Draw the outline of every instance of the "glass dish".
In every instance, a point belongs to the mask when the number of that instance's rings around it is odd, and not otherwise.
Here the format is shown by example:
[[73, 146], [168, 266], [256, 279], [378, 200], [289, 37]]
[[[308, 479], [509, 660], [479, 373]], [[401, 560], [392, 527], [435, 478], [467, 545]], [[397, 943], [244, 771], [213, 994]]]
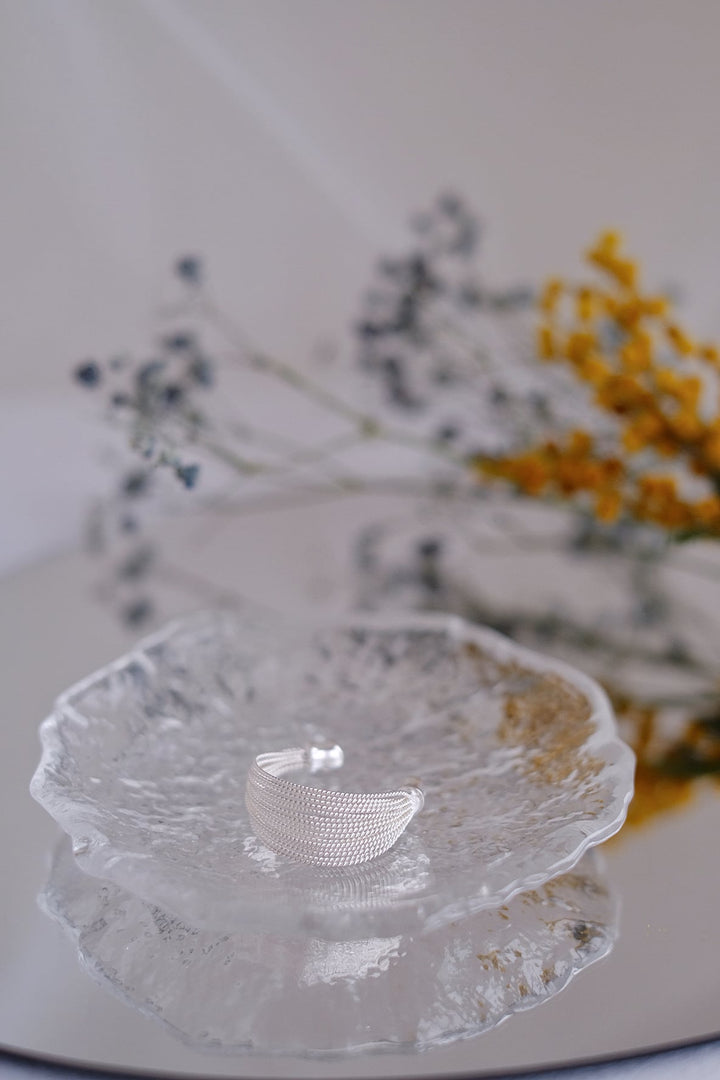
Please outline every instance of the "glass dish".
[[[201, 929], [252, 930], [346, 940], [438, 929], [461, 917], [494, 908], [572, 868], [585, 851], [620, 829], [632, 794], [634, 757], [619, 737], [606, 695], [593, 680], [564, 664], [519, 647], [497, 633], [438, 615], [358, 616], [344, 623], [299, 627], [240, 613], [205, 613], [175, 622], [62, 695], [40, 732], [44, 751], [30, 790], [71, 837], [78, 865]], [[252, 834], [244, 804], [245, 777], [253, 757], [260, 752], [313, 741], [324, 736], [344, 746], [346, 764], [339, 772], [314, 775], [307, 782], [358, 790], [389, 789], [411, 782], [423, 786], [427, 803], [392, 850], [374, 861], [351, 869], [329, 870], [286, 861], [266, 849]]]
[[554, 997], [576, 974], [609, 953], [617, 933], [617, 899], [609, 892], [597, 853], [589, 852], [575, 869], [504, 905], [416, 937], [401, 935], [340, 942], [196, 929], [114, 885], [99, 882], [78, 869], [66, 838], [58, 847], [40, 905], [75, 941], [82, 965], [99, 983], [198, 1052], [289, 1054], [316, 1056], [376, 1051], [416, 1052], [487, 1032], [516, 1012], [532, 1008]]

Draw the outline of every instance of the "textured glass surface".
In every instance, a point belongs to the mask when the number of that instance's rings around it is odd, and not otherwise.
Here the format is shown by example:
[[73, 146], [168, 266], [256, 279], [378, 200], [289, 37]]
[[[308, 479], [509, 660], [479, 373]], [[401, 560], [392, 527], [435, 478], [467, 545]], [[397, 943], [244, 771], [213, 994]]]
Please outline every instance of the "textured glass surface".
[[[497, 634], [445, 616], [360, 617], [343, 625], [296, 628], [228, 613], [209, 613], [176, 622], [62, 696], [42, 729], [43, 755], [31, 791], [71, 836], [80, 868], [113, 882], [197, 927], [265, 930], [349, 939], [439, 927], [462, 915], [497, 907], [514, 895], [571, 868], [586, 849], [619, 829], [632, 791], [633, 755], [619, 738], [606, 696], [592, 680], [564, 665], [524, 650]], [[363, 866], [333, 871], [290, 862], [269, 852], [252, 834], [244, 804], [245, 777], [254, 754], [316, 740], [320, 735], [342, 744], [346, 755], [343, 769], [306, 778], [307, 782], [362, 791], [421, 784], [427, 803], [391, 851]]]
[[41, 904], [75, 940], [83, 965], [100, 983], [197, 1050], [221, 1052], [291, 1053], [309, 1055], [367, 1050], [421, 1050], [488, 1031], [516, 1011], [532, 1008], [556, 995], [577, 972], [608, 953], [616, 936], [617, 901], [608, 891], [594, 852], [586, 855], [574, 871], [515, 898], [498, 910], [489, 910], [415, 937], [403, 935], [337, 942], [318, 939], [198, 930], [119, 888], [82, 874], [65, 839], [58, 849]]

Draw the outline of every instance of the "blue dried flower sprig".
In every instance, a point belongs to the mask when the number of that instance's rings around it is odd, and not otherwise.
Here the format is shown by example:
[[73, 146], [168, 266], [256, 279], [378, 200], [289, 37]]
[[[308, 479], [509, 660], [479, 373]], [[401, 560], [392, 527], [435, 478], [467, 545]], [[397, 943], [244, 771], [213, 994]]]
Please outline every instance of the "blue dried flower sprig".
[[428, 211], [417, 216], [413, 223], [414, 246], [406, 256], [379, 261], [373, 286], [366, 295], [363, 310], [354, 327], [361, 367], [379, 382], [387, 405], [415, 420], [430, 412], [436, 419], [432, 434], [438, 443], [458, 446], [464, 436], [470, 435], [456, 416], [457, 396], [480, 391], [487, 397], [495, 394], [498, 404], [511, 404], [516, 395], [500, 376], [493, 386], [477, 367], [468, 374], [468, 353], [482, 343], [483, 331], [472, 324], [473, 318], [526, 311], [532, 303], [533, 291], [522, 287], [501, 290], [488, 288], [477, 276], [476, 261], [483, 229], [477, 217], [458, 196], [450, 193], [441, 195]]
[[[147, 589], [147, 581], [155, 561], [155, 547], [144, 537], [138, 503], [150, 496], [157, 470], [167, 470], [187, 491], [196, 488], [200, 478], [200, 463], [186, 458], [186, 447], [203, 427], [206, 417], [197, 397], [215, 385], [215, 366], [203, 347], [196, 328], [183, 325], [161, 334], [152, 358], [138, 361], [116, 356], [106, 361], [88, 359], [77, 365], [74, 371], [75, 381], [85, 389], [103, 392], [109, 417], [126, 429], [129, 444], [139, 461], [124, 471], [119, 480], [111, 506], [110, 521], [104, 524], [119, 538], [125, 540], [125, 553], [112, 569], [113, 591], [118, 594], [122, 618], [129, 626], [138, 627], [154, 615], [154, 606]], [[196, 256], [185, 256], [175, 262], [174, 273], [194, 293], [202, 284], [202, 261]]]

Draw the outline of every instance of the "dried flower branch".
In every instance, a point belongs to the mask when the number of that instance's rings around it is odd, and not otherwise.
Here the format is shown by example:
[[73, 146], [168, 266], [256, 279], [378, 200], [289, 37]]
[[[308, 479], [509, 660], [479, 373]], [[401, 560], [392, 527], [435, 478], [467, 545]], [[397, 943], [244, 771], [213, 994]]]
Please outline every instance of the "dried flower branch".
[[558, 430], [549, 438], [510, 454], [475, 460], [479, 476], [507, 481], [526, 495], [573, 500], [592, 508], [600, 521], [611, 522], [622, 516], [667, 530], [675, 540], [720, 536], [720, 405], [717, 380], [720, 358], [716, 345], [696, 343], [677, 320], [670, 299], [641, 291], [637, 263], [625, 255], [618, 234], [605, 233], [587, 255], [588, 262], [602, 273], [601, 283], [575, 285], [551, 278], [542, 292], [539, 304], [542, 315], [537, 338], [539, 355], [543, 360], [566, 365], [585, 388], [594, 407], [614, 423], [597, 440], [588, 429]]

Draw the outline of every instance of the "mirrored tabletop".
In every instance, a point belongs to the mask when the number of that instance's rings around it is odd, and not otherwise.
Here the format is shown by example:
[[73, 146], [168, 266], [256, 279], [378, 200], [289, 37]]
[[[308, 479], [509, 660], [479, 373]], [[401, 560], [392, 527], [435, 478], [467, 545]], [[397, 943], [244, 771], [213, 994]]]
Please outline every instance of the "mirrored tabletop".
[[[617, 940], [564, 987], [535, 1007], [515, 1010], [506, 1021], [475, 1037], [418, 1053], [397, 1052], [318, 1059], [198, 1047], [177, 1036], [141, 995], [124, 993], [78, 957], [76, 940], [62, 926], [56, 910], [48, 915], [47, 885], [52, 865], [66, 883], [79, 873], [61, 844], [58, 827], [27, 792], [39, 755], [37, 728], [61, 690], [127, 650], [133, 638], [95, 594], [96, 569], [83, 553], [70, 553], [23, 570], [0, 582], [0, 662], [4, 700], [0, 792], [0, 851], [4, 918], [0, 924], [0, 1045], [25, 1053], [100, 1067], [216, 1077], [391, 1076], [475, 1075], [609, 1057], [716, 1036], [720, 1030], [717, 912], [720, 908], [720, 864], [716, 855], [720, 816], [720, 793], [715, 785], [701, 786], [686, 804], [621, 833], [602, 847], [598, 871], [617, 908]], [[205, 534], [196, 522], [176, 522], [164, 545], [168, 560], [190, 551], [183, 564], [211, 566], [217, 583], [228, 581], [251, 600], [290, 610], [345, 611], [349, 601], [343, 583], [350, 536], [367, 508], [349, 505], [277, 512]], [[180, 591], [168, 573], [162, 598], [167, 616], [201, 607], [201, 599]], [[198, 1006], [208, 987], [197, 983]], [[423, 978], [420, 964], [413, 977]]]

